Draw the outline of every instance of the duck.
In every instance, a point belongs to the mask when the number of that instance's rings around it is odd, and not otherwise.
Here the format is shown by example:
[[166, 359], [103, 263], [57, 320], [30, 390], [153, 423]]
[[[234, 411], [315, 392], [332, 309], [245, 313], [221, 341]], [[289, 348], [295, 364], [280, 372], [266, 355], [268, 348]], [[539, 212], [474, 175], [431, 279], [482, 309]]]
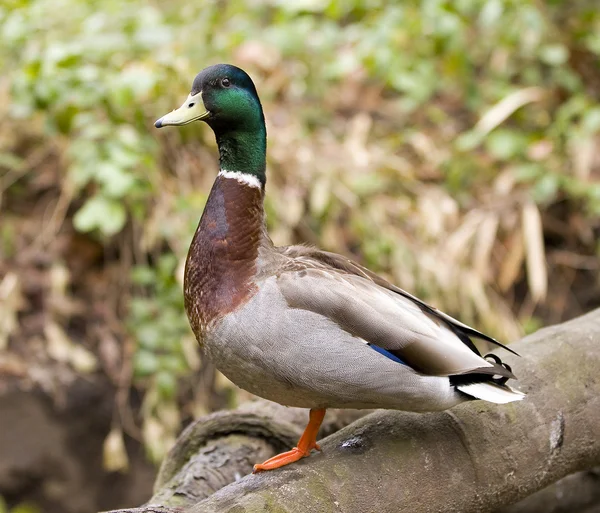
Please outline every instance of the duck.
[[231, 382], [251, 393], [286, 406], [309, 409], [309, 421], [296, 447], [254, 466], [253, 473], [281, 468], [321, 449], [316, 439], [327, 408], [373, 409], [377, 408], [419, 412], [442, 411], [472, 399], [504, 404], [523, 399], [523, 393], [510, 387], [506, 381], [516, 378], [510, 367], [494, 354], [482, 356], [473, 340], [494, 344], [514, 353], [510, 348], [433, 307], [347, 257], [305, 245], [275, 247], [267, 232], [264, 207], [266, 176], [267, 133], [263, 110], [254, 82], [244, 70], [231, 64], [218, 64], [203, 69], [194, 79], [189, 94], [181, 106], [154, 122], [157, 128], [184, 125], [201, 120], [213, 130], [218, 148], [220, 169], [210, 192], [189, 249], [185, 266], [183, 290], [186, 315], [202, 351]]

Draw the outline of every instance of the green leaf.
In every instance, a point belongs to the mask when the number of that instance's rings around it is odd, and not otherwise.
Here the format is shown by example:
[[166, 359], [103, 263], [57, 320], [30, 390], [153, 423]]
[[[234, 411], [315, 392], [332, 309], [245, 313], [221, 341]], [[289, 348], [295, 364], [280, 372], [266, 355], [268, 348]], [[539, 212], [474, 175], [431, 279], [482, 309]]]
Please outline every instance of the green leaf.
[[559, 185], [559, 176], [552, 174], [546, 174], [536, 182], [532, 192], [534, 200], [538, 203], [545, 203], [555, 199]]
[[157, 329], [154, 323], [149, 324], [141, 327], [136, 330], [136, 334], [139, 344], [144, 348], [150, 350], [154, 350], [160, 348], [162, 340], [161, 333]]
[[107, 196], [114, 198], [120, 198], [125, 196], [132, 188], [135, 182], [135, 180], [129, 172], [113, 162], [103, 162], [98, 165], [96, 173], [97, 178], [103, 185], [103, 190]]
[[482, 136], [480, 132], [473, 130], [462, 133], [455, 141], [455, 145], [458, 151], [470, 151], [476, 148], [482, 141]]
[[517, 166], [513, 169], [513, 172], [517, 181], [522, 182], [530, 182], [538, 177], [543, 174], [543, 168], [539, 164], [533, 163], [528, 163]]
[[126, 212], [124, 206], [119, 202], [112, 199], [97, 195], [89, 199], [75, 215], [73, 220], [75, 228], [82, 232], [89, 232], [97, 229], [105, 235], [110, 236], [120, 231], [123, 227], [126, 221]]
[[157, 357], [154, 353], [148, 351], [142, 350], [138, 350], [135, 354], [133, 360], [133, 366], [135, 375], [139, 377], [145, 377], [154, 374], [158, 371], [159, 367], [159, 361]]
[[168, 371], [176, 375], [182, 374], [186, 369], [186, 364], [181, 354], [172, 354], [170, 355], [164, 355], [161, 359], [161, 368], [166, 371]]
[[540, 57], [542, 61], [550, 65], [555, 66], [559, 66], [565, 63], [569, 56], [569, 51], [564, 45], [560, 44], [548, 44], [550, 45], [543, 46], [540, 50]]
[[175, 376], [171, 372], [165, 371], [160, 371], [156, 376], [156, 384], [161, 395], [165, 398], [171, 398], [175, 395], [177, 388], [177, 382]]
[[523, 152], [526, 146], [526, 139], [521, 133], [505, 129], [497, 129], [489, 134], [486, 139], [486, 147], [491, 154], [498, 159], [502, 159], [507, 160]]
[[480, 12], [479, 17], [479, 22], [482, 28], [487, 29], [491, 28], [499, 22], [501, 18], [504, 9], [503, 4], [500, 0], [487, 0], [483, 5]]
[[153, 317], [155, 312], [154, 302], [151, 301], [145, 298], [133, 297], [129, 303], [129, 307], [130, 315], [133, 320], [132, 324], [135, 326], [147, 319]]
[[154, 283], [156, 279], [155, 272], [150, 267], [146, 266], [136, 266], [132, 271], [131, 275], [133, 283], [140, 285], [150, 285]]
[[169, 253], [161, 256], [158, 262], [158, 273], [162, 280], [172, 278], [177, 265], [177, 258], [173, 253]]
[[588, 133], [597, 133], [600, 129], [600, 107], [594, 107], [586, 111], [583, 117], [582, 124], [584, 130]]

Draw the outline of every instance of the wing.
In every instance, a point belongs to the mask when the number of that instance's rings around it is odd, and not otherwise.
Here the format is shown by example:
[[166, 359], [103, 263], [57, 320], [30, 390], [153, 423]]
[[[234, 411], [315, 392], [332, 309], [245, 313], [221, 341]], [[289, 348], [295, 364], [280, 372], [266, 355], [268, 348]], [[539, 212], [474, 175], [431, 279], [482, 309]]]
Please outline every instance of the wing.
[[283, 254], [289, 257], [278, 276], [278, 284], [286, 300], [291, 307], [313, 311], [327, 317], [342, 328], [377, 348], [383, 349], [419, 371], [431, 375], [457, 375], [469, 373], [497, 374], [507, 377], [514, 377], [510, 371], [501, 365], [482, 358], [469, 337], [474, 336], [502, 345], [493, 339], [435, 309], [363, 267], [342, 256], [299, 246], [283, 248]]

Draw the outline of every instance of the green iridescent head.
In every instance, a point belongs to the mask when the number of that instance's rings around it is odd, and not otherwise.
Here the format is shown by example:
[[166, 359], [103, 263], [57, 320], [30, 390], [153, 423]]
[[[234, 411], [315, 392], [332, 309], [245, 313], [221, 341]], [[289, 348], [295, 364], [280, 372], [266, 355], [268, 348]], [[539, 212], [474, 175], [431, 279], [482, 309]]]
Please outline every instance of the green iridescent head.
[[204, 69], [195, 78], [189, 95], [180, 107], [157, 120], [155, 125], [158, 129], [167, 126], [180, 126], [199, 120], [206, 122], [214, 131], [219, 148], [221, 169], [252, 174], [258, 177], [264, 185], [265, 179], [266, 153], [266, 135], [265, 122], [261, 104], [254, 84], [246, 72], [239, 68], [228, 64], [219, 64]]

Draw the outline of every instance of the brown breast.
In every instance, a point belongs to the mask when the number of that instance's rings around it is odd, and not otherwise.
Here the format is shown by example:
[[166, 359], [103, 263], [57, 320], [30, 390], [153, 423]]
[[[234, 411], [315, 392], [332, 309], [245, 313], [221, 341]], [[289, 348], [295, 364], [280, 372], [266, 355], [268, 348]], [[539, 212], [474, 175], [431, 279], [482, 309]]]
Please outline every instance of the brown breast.
[[184, 287], [185, 308], [192, 328], [201, 345], [206, 331], [213, 322], [245, 303], [256, 291], [251, 279], [256, 273], [256, 263], [259, 248], [264, 231], [263, 190], [242, 183], [235, 179], [218, 176], [212, 189], [188, 253], [185, 270]]

